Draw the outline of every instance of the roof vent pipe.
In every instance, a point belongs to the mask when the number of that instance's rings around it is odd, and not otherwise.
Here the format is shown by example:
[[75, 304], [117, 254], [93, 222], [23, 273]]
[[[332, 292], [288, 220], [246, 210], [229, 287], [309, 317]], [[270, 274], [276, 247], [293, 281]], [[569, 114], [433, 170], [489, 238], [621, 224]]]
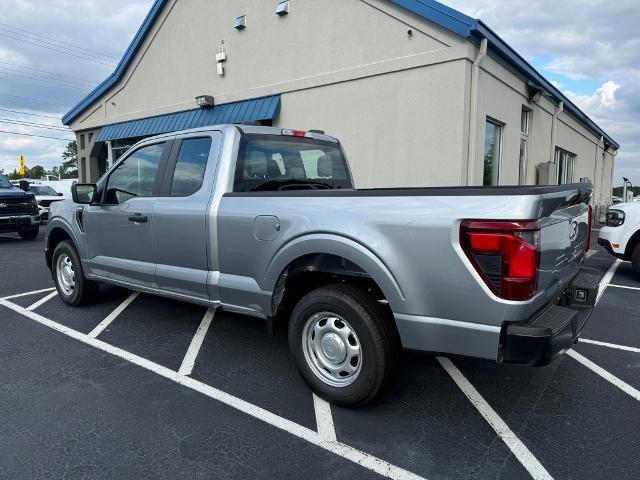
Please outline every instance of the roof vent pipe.
[[476, 154], [476, 147], [477, 125], [478, 121], [477, 117], [478, 113], [478, 78], [480, 65], [487, 54], [488, 40], [482, 37], [478, 53], [472, 65], [471, 77], [470, 110], [468, 151], [467, 170], [467, 185], [473, 185], [474, 179], [474, 166]]

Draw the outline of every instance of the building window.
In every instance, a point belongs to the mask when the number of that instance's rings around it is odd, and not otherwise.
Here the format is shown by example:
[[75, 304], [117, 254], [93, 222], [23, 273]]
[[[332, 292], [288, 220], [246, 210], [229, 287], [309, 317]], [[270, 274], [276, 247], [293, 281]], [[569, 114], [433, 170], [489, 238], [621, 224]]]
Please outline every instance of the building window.
[[528, 150], [531, 114], [531, 110], [525, 107], [522, 107], [521, 114], [521, 136], [520, 141], [519, 164], [519, 185], [524, 185], [527, 181], [528, 157]]
[[83, 150], [85, 149], [85, 136], [86, 135], [82, 134], [80, 136], [80, 149]]
[[555, 157], [557, 180], [558, 185], [572, 183], [575, 164], [576, 159], [576, 155], [563, 149], [556, 147], [555, 153]]
[[82, 181], [88, 181], [88, 175], [86, 163], [86, 159], [85, 157], [81, 157], [80, 166], [80, 171], [79, 180]]
[[484, 158], [483, 185], [486, 186], [498, 185], [499, 181], [499, 175], [501, 156], [501, 142], [503, 125], [487, 118], [485, 133]]
[[88, 136], [88, 140], [89, 144], [91, 144], [93, 137], [93, 133], [89, 133]]

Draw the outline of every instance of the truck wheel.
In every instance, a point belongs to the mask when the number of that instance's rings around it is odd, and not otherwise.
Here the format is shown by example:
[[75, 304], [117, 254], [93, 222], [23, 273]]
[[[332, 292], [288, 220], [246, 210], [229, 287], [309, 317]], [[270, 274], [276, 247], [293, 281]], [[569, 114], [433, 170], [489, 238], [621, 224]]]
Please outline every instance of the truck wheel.
[[70, 241], [62, 241], [55, 248], [52, 259], [52, 275], [59, 295], [65, 303], [74, 306], [78, 306], [90, 303], [94, 300], [97, 295], [99, 288], [99, 283], [84, 278], [80, 259], [73, 245]]
[[337, 405], [352, 407], [364, 405], [373, 399], [391, 379], [401, 350], [399, 335], [388, 312], [374, 299], [361, 289], [345, 285], [334, 285], [319, 288], [305, 295], [293, 310], [288, 331], [289, 347], [297, 367], [303, 378], [318, 395]]
[[19, 236], [24, 240], [31, 240], [36, 239], [39, 233], [39, 227], [35, 227], [37, 228], [22, 231], [18, 232]]

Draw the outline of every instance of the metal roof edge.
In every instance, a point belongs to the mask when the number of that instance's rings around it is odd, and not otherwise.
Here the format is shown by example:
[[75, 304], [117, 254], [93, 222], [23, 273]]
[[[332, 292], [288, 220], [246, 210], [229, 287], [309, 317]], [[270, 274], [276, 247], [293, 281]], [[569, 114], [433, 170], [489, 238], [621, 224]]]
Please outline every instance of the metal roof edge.
[[474, 19], [460, 12], [434, 0], [390, 0], [391, 2], [412, 12], [464, 38], [473, 39], [487, 38], [490, 52], [495, 54], [527, 79], [551, 94], [556, 101], [562, 101], [566, 110], [580, 123], [588, 129], [604, 138], [609, 145], [617, 149], [621, 146], [614, 140], [588, 116], [583, 112], [570, 100], [511, 47], [505, 42], [482, 21], [478, 19]]
[[433, 0], [390, 0], [391, 2], [435, 23], [452, 32], [464, 37], [469, 37], [470, 33], [476, 26], [476, 20], [452, 8]]
[[168, 0], [156, 0], [133, 39], [113, 73], [110, 75], [91, 92], [62, 117], [62, 123], [67, 126], [74, 120], [94, 102], [98, 98], [117, 82], [121, 79], [153, 26], [163, 8]]
[[616, 149], [620, 148], [620, 145], [612, 138], [587, 115], [583, 112], [556, 87], [541, 74], [509, 45], [505, 42], [483, 22], [478, 20], [477, 25], [473, 32], [476, 38], [487, 38], [489, 53], [494, 52], [532, 82], [546, 91], [558, 102], [562, 101], [564, 105], [564, 109], [573, 115], [576, 120], [593, 132], [603, 137], [608, 144]]

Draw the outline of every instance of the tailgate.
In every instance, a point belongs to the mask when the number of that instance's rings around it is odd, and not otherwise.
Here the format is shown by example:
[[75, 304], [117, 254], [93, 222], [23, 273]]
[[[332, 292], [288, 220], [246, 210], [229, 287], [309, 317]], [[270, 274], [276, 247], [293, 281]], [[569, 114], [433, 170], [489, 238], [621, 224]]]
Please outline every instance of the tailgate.
[[590, 238], [590, 226], [591, 215], [588, 203], [591, 196], [591, 189], [579, 189], [559, 195], [555, 194], [543, 195], [540, 223], [541, 227], [540, 238], [541, 253], [539, 279], [539, 290], [549, 290], [553, 291], [567, 285], [577, 274], [582, 266]]

